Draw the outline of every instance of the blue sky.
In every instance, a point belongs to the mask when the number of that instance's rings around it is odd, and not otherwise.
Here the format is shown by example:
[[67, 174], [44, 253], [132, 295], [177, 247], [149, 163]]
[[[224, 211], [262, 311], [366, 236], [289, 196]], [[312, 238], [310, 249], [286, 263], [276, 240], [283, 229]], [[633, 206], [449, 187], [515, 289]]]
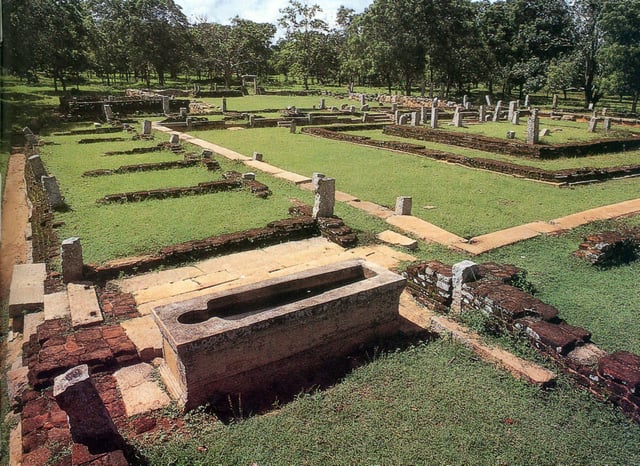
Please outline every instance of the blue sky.
[[[279, 10], [289, 4], [288, 0], [186, 0], [174, 0], [176, 4], [180, 5], [183, 11], [192, 23], [198, 17], [206, 17], [208, 21], [224, 24], [228, 23], [230, 18], [236, 16], [257, 22], [269, 22], [277, 25], [277, 21], [280, 15]], [[318, 4], [323, 10], [319, 17], [333, 26], [337, 9], [341, 5], [354, 9], [358, 13], [362, 11], [374, 1], [372, 0], [309, 0], [309, 4]]]

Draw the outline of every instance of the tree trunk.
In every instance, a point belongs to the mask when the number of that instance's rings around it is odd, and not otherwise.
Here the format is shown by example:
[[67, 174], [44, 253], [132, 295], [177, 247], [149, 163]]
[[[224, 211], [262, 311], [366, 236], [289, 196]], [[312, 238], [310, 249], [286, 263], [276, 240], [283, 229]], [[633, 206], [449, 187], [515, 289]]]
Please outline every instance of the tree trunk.
[[631, 113], [636, 113], [638, 100], [639, 98], [639, 92], [637, 91], [635, 91], [633, 97], [631, 111]]

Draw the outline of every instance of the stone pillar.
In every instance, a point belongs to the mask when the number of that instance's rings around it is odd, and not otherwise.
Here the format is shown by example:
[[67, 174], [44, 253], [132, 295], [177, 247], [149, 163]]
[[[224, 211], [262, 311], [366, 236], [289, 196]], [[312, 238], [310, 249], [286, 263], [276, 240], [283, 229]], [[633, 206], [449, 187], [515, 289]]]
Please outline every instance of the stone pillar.
[[393, 102], [391, 106], [391, 111], [395, 113], [396, 112], [398, 111], [398, 104], [394, 102]]
[[487, 106], [487, 107], [491, 107], [492, 106], [491, 101], [491, 97], [487, 94], [486, 96], [485, 94], [485, 99]]
[[364, 106], [366, 103], [366, 98], [365, 94], [360, 94], [359, 99], [360, 106]]
[[222, 111], [223, 113], [227, 112], [227, 100], [228, 99], [224, 98], [222, 100]]
[[463, 97], [463, 101], [462, 104], [464, 108], [467, 108], [468, 104], [469, 104], [468, 95], [465, 94]]
[[315, 196], [315, 200], [312, 213], [313, 218], [324, 217], [332, 217], [335, 203], [335, 178], [317, 177], [314, 173], [314, 180], [313, 178]]
[[320, 110], [324, 110], [326, 107], [326, 103], [324, 98], [322, 98], [320, 99], [319, 108]]
[[537, 113], [537, 110], [533, 110], [530, 117], [528, 118], [527, 125], [527, 136], [526, 140], [527, 144], [538, 144], [539, 140], [539, 121]]
[[396, 198], [395, 213], [397, 215], [411, 215], [412, 205], [412, 197], [408, 196], [400, 196]]
[[501, 110], [502, 101], [499, 100], [497, 103], [494, 111], [493, 120], [495, 122], [499, 121]]
[[423, 105], [421, 108], [420, 115], [420, 124], [424, 125], [425, 124], [427, 123], [428, 119], [428, 114], [427, 107]]
[[356, 112], [356, 107], [352, 105], [348, 108], [349, 113], [353, 114], [354, 113]]
[[454, 113], [453, 120], [453, 125], [456, 127], [463, 127], [462, 115], [460, 111], [460, 107], [458, 106], [457, 106]]
[[152, 133], [152, 122], [148, 120], [143, 120], [142, 125], [142, 134], [146, 136], [147, 135], [151, 135]]
[[513, 121], [514, 114], [517, 108], [517, 101], [511, 101], [509, 102], [508, 117], [508, 121], [511, 122]]
[[61, 193], [55, 176], [42, 176], [41, 179], [42, 185], [45, 192], [47, 201], [50, 207], [55, 210], [64, 207], [64, 199]]
[[263, 154], [258, 152], [253, 152], [253, 160], [256, 161], [262, 161], [263, 159]]
[[604, 118], [604, 128], [605, 132], [609, 132], [611, 130], [612, 120], [610, 117], [606, 117], [608, 118]]
[[394, 113], [394, 124], [398, 125], [400, 124], [401, 112], [397, 110]]
[[484, 123], [486, 120], [486, 108], [484, 105], [480, 105], [479, 108], [479, 121], [480, 123]]
[[170, 98], [167, 96], [163, 96], [162, 98], [162, 102], [163, 112], [165, 115], [170, 113]]
[[68, 417], [72, 437], [74, 442], [92, 446], [101, 446], [105, 444], [111, 444], [116, 440], [121, 438], [92, 380], [89, 375], [88, 366], [84, 364], [71, 369], [54, 379], [53, 395], [61, 409], [65, 411]]
[[248, 119], [248, 120], [249, 127], [254, 127], [255, 125], [255, 115], [253, 114], [249, 114]]
[[406, 125], [408, 124], [411, 117], [411, 115], [409, 114], [401, 114], [399, 118], [398, 125]]
[[558, 96], [557, 94], [553, 94], [552, 101], [552, 109], [555, 110], [557, 109], [558, 103]]
[[180, 107], [180, 112], [179, 110], [180, 117], [187, 117], [188, 113], [188, 108], [186, 107]]
[[514, 112], [511, 121], [513, 125], [519, 125], [520, 116], [520, 112], [517, 110], [515, 111]]
[[81, 281], [83, 278], [83, 255], [81, 243], [79, 237], [71, 237], [62, 241], [61, 246], [61, 261], [63, 282], [66, 283]]
[[438, 109], [437, 105], [436, 105], [432, 107], [431, 112], [431, 116], [430, 127], [434, 129], [438, 127]]
[[597, 118], [593, 117], [592, 117], [589, 122], [588, 128], [588, 132], [592, 133], [595, 132], [596, 132], [597, 124]]
[[28, 158], [29, 164], [31, 168], [35, 180], [40, 180], [42, 177], [47, 175], [46, 170], [40, 156], [36, 154]]
[[179, 134], [175, 133], [172, 133], [170, 137], [169, 142], [171, 144], [178, 144], [180, 143], [180, 139]]
[[525, 95], [524, 106], [526, 108], [528, 108], [530, 105], [530, 95], [526, 94], [528, 95]]
[[103, 107], [103, 111], [105, 115], [105, 117], [108, 123], [114, 119], [114, 116], [111, 105], [107, 104], [104, 104]]
[[411, 115], [411, 126], [417, 126], [418, 122], [418, 112], [412, 112]]
[[296, 122], [295, 120], [291, 120], [290, 127], [290, 133], [296, 133], [297, 125], [296, 127]]
[[479, 268], [474, 262], [466, 260], [452, 265], [452, 300], [451, 309], [452, 313], [461, 314], [462, 294], [462, 288], [465, 283], [476, 281], [479, 276]]
[[508, 131], [506, 136], [508, 140], [509, 139], [515, 139], [515, 131]]

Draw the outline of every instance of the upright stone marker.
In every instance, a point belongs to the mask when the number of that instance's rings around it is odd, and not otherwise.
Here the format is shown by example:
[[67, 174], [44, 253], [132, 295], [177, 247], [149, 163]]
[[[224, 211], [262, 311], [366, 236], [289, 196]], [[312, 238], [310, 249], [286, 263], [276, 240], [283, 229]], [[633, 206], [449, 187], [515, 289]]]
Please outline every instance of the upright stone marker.
[[40, 180], [42, 177], [47, 175], [44, 165], [40, 156], [36, 154], [28, 158], [29, 164], [31, 168], [35, 180]]
[[333, 216], [335, 201], [335, 179], [326, 177], [318, 178], [314, 176], [315, 200], [312, 212], [313, 218], [324, 217], [331, 217]]
[[491, 101], [491, 97], [487, 94], [485, 96], [485, 100], [488, 107], [491, 107], [492, 105]]
[[428, 118], [428, 114], [427, 107], [423, 105], [422, 107], [421, 105], [420, 118], [420, 124], [424, 125], [425, 124], [427, 123]]
[[112, 109], [111, 105], [107, 104], [104, 104], [103, 107], [103, 111], [107, 122], [111, 122], [114, 118], [113, 110]]
[[170, 113], [170, 98], [167, 96], [163, 96], [162, 99], [163, 113], [166, 115]]
[[64, 199], [61, 193], [55, 176], [42, 176], [41, 179], [42, 185], [45, 192], [46, 198], [48, 203], [51, 208], [55, 210], [64, 207]]
[[486, 120], [486, 108], [484, 105], [480, 105], [479, 108], [479, 121], [480, 123], [484, 123]]
[[90, 376], [87, 364], [75, 367], [58, 376], [54, 380], [53, 395], [61, 409], [65, 411], [68, 417], [72, 437], [74, 442], [92, 446], [106, 446], [121, 438]]
[[290, 133], [292, 134], [296, 133], [297, 125], [296, 126], [296, 121], [292, 119], [290, 123]]
[[152, 133], [152, 122], [148, 120], [143, 120], [142, 125], [142, 134], [146, 136], [151, 135]]
[[476, 281], [479, 276], [479, 268], [474, 262], [467, 260], [457, 263], [452, 266], [452, 298], [451, 311], [458, 315], [461, 311], [462, 286], [466, 283]]
[[256, 161], [262, 161], [263, 159], [263, 154], [258, 152], [253, 152], [253, 160]]
[[435, 104], [436, 105], [432, 106], [431, 112], [431, 116], [430, 127], [434, 129], [438, 128], [438, 112], [437, 99], [434, 99]]
[[553, 94], [552, 101], [552, 109], [555, 110], [557, 109], [558, 103], [558, 96], [557, 94]]
[[172, 133], [169, 140], [169, 143], [173, 145], [176, 145], [180, 143], [180, 138], [179, 134], [175, 133]]
[[493, 120], [495, 122], [499, 121], [501, 110], [502, 101], [499, 100], [497, 103], [494, 111]]
[[411, 215], [412, 205], [412, 197], [408, 196], [400, 196], [396, 198], [395, 213], [397, 215]]
[[531, 145], [538, 144], [539, 140], [539, 124], [538, 113], [535, 109], [531, 111], [531, 115], [528, 119], [527, 124], [527, 137], [526, 142]]
[[364, 106], [366, 103], [366, 98], [365, 94], [360, 94], [359, 99], [360, 106]]
[[224, 98], [222, 100], [222, 112], [225, 113], [227, 112], [227, 100], [228, 99]]
[[401, 125], [405, 125], [409, 124], [410, 118], [411, 118], [411, 114], [407, 114], [409, 113], [405, 114], [402, 114], [399, 118], [398, 124]]
[[509, 102], [508, 117], [508, 121], [513, 121], [514, 114], [517, 108], [517, 101], [511, 101]]
[[468, 103], [469, 105], [468, 95], [465, 94], [463, 97], [463, 101], [462, 104], [464, 108], [467, 108]]
[[391, 111], [395, 113], [396, 112], [398, 111], [398, 104], [394, 102], [393, 102], [391, 106]]
[[71, 237], [62, 241], [61, 246], [61, 261], [63, 282], [66, 283], [81, 281], [83, 278], [83, 255], [81, 243], [79, 237]]
[[320, 99], [319, 108], [320, 110], [324, 110], [326, 107], [325, 99], [323, 98]]
[[515, 125], [519, 125], [520, 117], [520, 113], [517, 109], [516, 111], [514, 111], [511, 122]]
[[530, 104], [530, 96], [528, 93], [525, 97], [524, 103], [524, 107], [527, 108], [529, 108]]
[[411, 126], [417, 126], [418, 122], [418, 112], [412, 112], [411, 115]]
[[611, 131], [612, 119], [609, 117], [605, 118], [604, 119], [604, 124], [603, 129], [604, 127], [605, 132], [607, 132]]
[[456, 106], [456, 108], [453, 117], [453, 125], [456, 127], [463, 127], [463, 123], [461, 111], [459, 106]]
[[588, 132], [592, 133], [595, 132], [596, 132], [597, 124], [597, 118], [593, 117], [592, 117], [589, 122], [588, 128]]
[[188, 113], [188, 108], [186, 107], [180, 107], [180, 117], [187, 117]]

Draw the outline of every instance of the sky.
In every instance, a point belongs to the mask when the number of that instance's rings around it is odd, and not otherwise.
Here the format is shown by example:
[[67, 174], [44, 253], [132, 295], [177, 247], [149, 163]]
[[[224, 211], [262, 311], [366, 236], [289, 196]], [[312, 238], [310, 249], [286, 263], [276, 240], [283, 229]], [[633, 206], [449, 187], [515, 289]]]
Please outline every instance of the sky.
[[[208, 21], [223, 24], [228, 24], [230, 19], [236, 16], [256, 22], [267, 22], [277, 25], [277, 21], [280, 16], [279, 10], [289, 5], [289, 0], [174, 0], [176, 4], [180, 5], [184, 14], [192, 22], [198, 17], [206, 17]], [[334, 26], [336, 13], [341, 4], [360, 13], [374, 1], [372, 0], [309, 0], [309, 4], [318, 4], [322, 10], [318, 17], [326, 21], [330, 26]]]

